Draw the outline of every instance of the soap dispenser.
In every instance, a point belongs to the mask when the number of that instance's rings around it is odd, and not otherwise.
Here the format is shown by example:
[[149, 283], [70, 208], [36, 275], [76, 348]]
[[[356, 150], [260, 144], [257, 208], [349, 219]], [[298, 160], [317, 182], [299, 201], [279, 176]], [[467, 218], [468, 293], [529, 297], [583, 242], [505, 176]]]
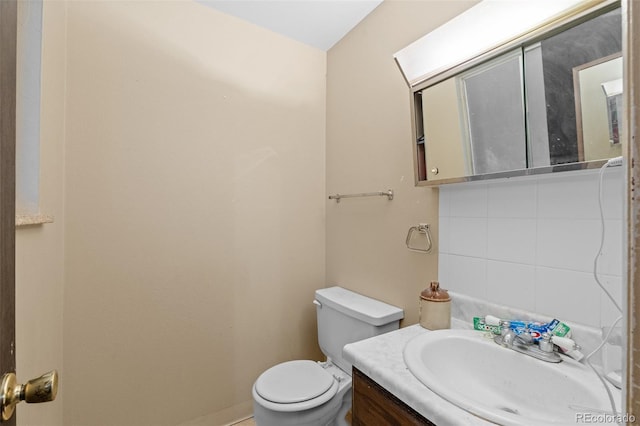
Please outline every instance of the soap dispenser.
[[446, 329], [450, 328], [451, 320], [451, 299], [447, 291], [439, 286], [439, 282], [432, 280], [430, 287], [421, 292], [420, 299], [420, 326], [431, 330]]

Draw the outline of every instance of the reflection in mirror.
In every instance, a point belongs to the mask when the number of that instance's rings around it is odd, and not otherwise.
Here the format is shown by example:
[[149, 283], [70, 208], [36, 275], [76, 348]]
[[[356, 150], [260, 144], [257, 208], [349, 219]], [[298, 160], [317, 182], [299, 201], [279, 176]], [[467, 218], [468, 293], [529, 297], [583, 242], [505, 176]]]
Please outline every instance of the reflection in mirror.
[[497, 176], [501, 173], [537, 168], [536, 173], [558, 170], [553, 166], [607, 159], [620, 156], [622, 151], [617, 121], [622, 112], [621, 12], [619, 7], [600, 14], [571, 27], [556, 31], [550, 36], [539, 36], [524, 43], [512, 51], [475, 66], [449, 78], [416, 90], [414, 94], [415, 127], [416, 131], [417, 181], [453, 181], [469, 177], [483, 179]]
[[530, 46], [527, 46], [524, 50], [525, 59], [524, 66], [526, 81], [525, 89], [527, 102], [527, 117], [528, 123], [527, 148], [529, 163], [529, 167], [542, 167], [551, 166], [547, 118], [547, 107], [545, 94], [544, 77], [541, 43], [536, 43]]
[[614, 157], [622, 155], [622, 150], [618, 130], [618, 117], [622, 109], [622, 58], [619, 54], [612, 57], [606, 57], [574, 68], [575, 99], [578, 145], [580, 161], [588, 161]]
[[522, 52], [518, 50], [462, 74], [459, 78], [463, 102], [461, 110], [465, 115], [464, 128], [469, 131], [463, 136], [472, 165], [471, 174], [479, 175], [526, 168], [525, 127], [522, 69]]
[[[527, 108], [538, 120], [540, 125], [529, 125], [529, 136], [530, 152], [538, 152], [549, 150], [549, 158], [544, 158], [534, 154], [529, 167], [537, 167], [586, 161], [578, 135], [580, 131], [577, 126], [576, 99], [574, 76], [574, 69], [582, 67], [621, 52], [621, 12], [618, 8], [554, 35], [526, 48], [525, 57], [526, 70], [525, 86], [527, 90]], [[609, 145], [609, 137], [598, 141], [592, 141], [593, 144]], [[540, 118], [544, 111], [546, 118], [546, 127]], [[593, 158], [597, 159], [610, 158], [616, 155]], [[606, 106], [602, 97], [603, 106], [606, 119]], [[583, 118], [582, 125], [587, 122]], [[540, 91], [542, 84], [544, 89]]]
[[615, 145], [620, 143], [618, 118], [622, 111], [622, 89], [623, 85], [622, 78], [618, 78], [618, 79], [602, 83], [601, 85], [605, 93], [607, 105], [607, 114], [609, 133], [609, 140], [610, 144]]
[[463, 176], [487, 174], [526, 168], [525, 129], [522, 65], [522, 52], [517, 50], [421, 91], [422, 122], [426, 141], [426, 169], [429, 180], [440, 180]]

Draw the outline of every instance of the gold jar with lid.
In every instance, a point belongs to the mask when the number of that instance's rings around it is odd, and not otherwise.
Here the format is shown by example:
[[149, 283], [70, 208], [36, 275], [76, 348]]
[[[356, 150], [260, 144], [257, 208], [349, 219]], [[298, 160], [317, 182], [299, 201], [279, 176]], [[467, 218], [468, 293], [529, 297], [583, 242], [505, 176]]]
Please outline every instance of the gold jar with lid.
[[431, 330], [446, 329], [450, 328], [451, 322], [451, 299], [447, 290], [440, 288], [438, 281], [431, 281], [430, 287], [421, 292], [420, 299], [420, 326]]

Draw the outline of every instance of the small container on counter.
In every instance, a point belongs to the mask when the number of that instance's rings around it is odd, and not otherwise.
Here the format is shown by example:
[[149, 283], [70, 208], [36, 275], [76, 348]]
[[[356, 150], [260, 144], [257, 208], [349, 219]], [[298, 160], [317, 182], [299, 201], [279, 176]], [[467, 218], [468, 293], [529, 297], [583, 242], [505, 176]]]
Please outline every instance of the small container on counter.
[[451, 322], [451, 299], [447, 291], [439, 287], [439, 282], [432, 280], [430, 287], [421, 292], [420, 299], [420, 326], [431, 330], [446, 329], [450, 328]]

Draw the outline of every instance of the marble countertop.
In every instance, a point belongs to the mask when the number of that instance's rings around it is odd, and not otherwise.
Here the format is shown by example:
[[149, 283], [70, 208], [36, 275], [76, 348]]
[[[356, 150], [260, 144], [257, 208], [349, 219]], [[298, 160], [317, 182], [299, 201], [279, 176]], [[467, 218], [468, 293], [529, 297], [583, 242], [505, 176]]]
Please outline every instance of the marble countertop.
[[429, 420], [436, 424], [449, 425], [457, 424], [472, 425], [492, 425], [493, 423], [486, 421], [467, 412], [450, 403], [430, 390], [411, 374], [403, 360], [403, 350], [406, 343], [413, 338], [428, 331], [417, 324], [347, 345], [343, 348], [343, 356], [358, 369]]
[[[430, 332], [417, 324], [347, 345], [343, 348], [343, 356], [358, 369], [429, 420], [439, 425], [494, 425], [450, 403], [430, 390], [411, 374], [404, 362], [403, 351], [407, 342], [418, 335]], [[492, 303], [449, 291], [452, 298], [452, 310], [451, 329], [472, 329], [473, 316], [483, 316], [489, 313], [500, 318], [513, 318], [546, 322], [553, 318]], [[585, 354], [590, 352], [601, 343], [601, 330], [574, 323], [569, 323], [573, 334], [572, 338], [581, 345]], [[592, 363], [598, 368], [603, 365], [599, 353], [592, 358]]]

